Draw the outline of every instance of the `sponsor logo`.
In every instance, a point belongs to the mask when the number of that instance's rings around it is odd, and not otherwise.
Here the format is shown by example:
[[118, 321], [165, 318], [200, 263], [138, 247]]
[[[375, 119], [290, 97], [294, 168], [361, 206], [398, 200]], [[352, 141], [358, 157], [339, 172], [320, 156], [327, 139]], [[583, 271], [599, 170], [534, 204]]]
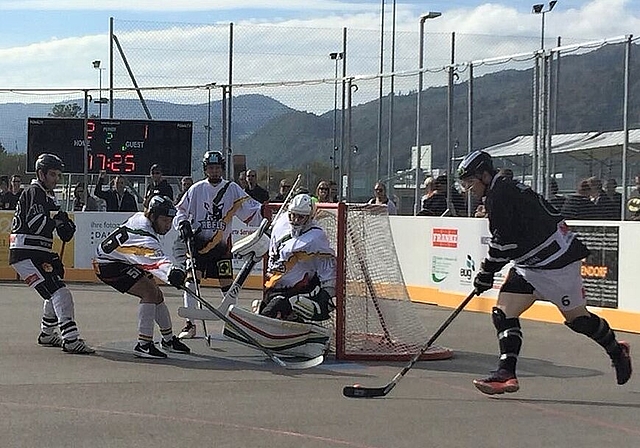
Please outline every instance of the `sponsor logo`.
[[434, 228], [432, 230], [432, 247], [458, 248], [458, 229]]
[[582, 277], [601, 278], [606, 278], [608, 273], [608, 266], [582, 264], [581, 269], [581, 273]]
[[459, 273], [463, 283], [468, 284], [474, 276], [476, 270], [475, 267], [475, 262], [471, 256], [471, 255], [467, 254], [464, 266], [460, 268]]
[[440, 283], [444, 281], [452, 270], [452, 266], [458, 261], [455, 257], [451, 257], [433, 256], [432, 259], [431, 274], [431, 278], [432, 282], [436, 283]]
[[28, 276], [24, 279], [24, 282], [29, 286], [31, 286], [37, 282], [40, 278], [38, 274], [35, 273]]
[[53, 272], [53, 266], [50, 264], [45, 262], [45, 263], [42, 264], [41, 267], [44, 272], [49, 273]]

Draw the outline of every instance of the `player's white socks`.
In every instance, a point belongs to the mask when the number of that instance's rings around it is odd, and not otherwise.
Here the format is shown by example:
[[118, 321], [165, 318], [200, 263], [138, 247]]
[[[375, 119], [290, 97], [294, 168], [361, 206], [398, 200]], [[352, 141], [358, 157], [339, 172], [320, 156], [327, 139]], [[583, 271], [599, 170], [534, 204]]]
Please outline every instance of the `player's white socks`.
[[152, 303], [140, 303], [138, 309], [138, 325], [139, 341], [145, 343], [149, 342], [153, 340], [154, 324], [156, 317], [156, 304]]
[[168, 308], [164, 302], [156, 305], [155, 308], [155, 320], [158, 325], [160, 329], [164, 339], [167, 341], [171, 340], [173, 335], [171, 318]]

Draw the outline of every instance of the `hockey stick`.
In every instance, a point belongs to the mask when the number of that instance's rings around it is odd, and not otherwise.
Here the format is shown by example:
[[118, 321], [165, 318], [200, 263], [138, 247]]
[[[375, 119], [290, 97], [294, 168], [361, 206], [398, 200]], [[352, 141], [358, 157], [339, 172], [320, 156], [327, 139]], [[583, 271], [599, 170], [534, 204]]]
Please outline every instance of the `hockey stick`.
[[[195, 261], [194, 254], [192, 248], [192, 243], [190, 238], [186, 238], [185, 242], [190, 259], [190, 266], [191, 274], [194, 284], [195, 291], [197, 295], [200, 295], [200, 288], [198, 282], [195, 266]], [[205, 336], [206, 342], [209, 347], [211, 343], [211, 339], [209, 335], [207, 330], [206, 321], [202, 320], [203, 329]], [[200, 309], [202, 305], [199, 303]]]
[[201, 297], [183, 286], [181, 286], [180, 289], [192, 295], [201, 304], [210, 311], [227, 324], [242, 337], [248, 341], [251, 345], [265, 353], [272, 361], [283, 368], [296, 370], [307, 369], [318, 365], [322, 363], [324, 359], [323, 355], [307, 360], [299, 362], [285, 361], [278, 357], [274, 352], [260, 344], [260, 343], [232, 320], [214, 307]]
[[451, 314], [443, 324], [438, 329], [421, 349], [409, 362], [386, 386], [380, 387], [364, 387], [358, 384], [351, 386], [345, 386], [343, 389], [343, 396], [350, 398], [366, 398], [383, 397], [387, 395], [398, 383], [435, 341], [444, 331], [458, 315], [471, 300], [475, 297], [476, 293], [475, 288]]

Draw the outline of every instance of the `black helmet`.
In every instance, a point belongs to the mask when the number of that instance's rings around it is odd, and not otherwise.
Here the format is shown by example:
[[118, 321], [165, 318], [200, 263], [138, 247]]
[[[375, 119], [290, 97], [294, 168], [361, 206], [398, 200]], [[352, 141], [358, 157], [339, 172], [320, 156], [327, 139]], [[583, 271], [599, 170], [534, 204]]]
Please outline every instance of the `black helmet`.
[[171, 199], [166, 196], [154, 195], [150, 200], [147, 209], [148, 213], [154, 215], [155, 217], [162, 216], [172, 217], [172, 218], [176, 216], [177, 211]]
[[206, 166], [215, 164], [220, 165], [224, 170], [225, 166], [225, 162], [224, 157], [222, 153], [218, 151], [207, 151], [204, 155], [202, 161], [203, 170], [206, 170]]
[[457, 175], [460, 180], [480, 174], [486, 171], [491, 173], [495, 172], [493, 165], [491, 156], [487, 153], [483, 151], [475, 151], [464, 157], [464, 158], [460, 163], [457, 170]]
[[35, 163], [35, 171], [42, 170], [45, 174], [48, 170], [53, 169], [63, 171], [64, 169], [64, 164], [60, 158], [53, 154], [45, 153], [40, 155], [39, 155]]

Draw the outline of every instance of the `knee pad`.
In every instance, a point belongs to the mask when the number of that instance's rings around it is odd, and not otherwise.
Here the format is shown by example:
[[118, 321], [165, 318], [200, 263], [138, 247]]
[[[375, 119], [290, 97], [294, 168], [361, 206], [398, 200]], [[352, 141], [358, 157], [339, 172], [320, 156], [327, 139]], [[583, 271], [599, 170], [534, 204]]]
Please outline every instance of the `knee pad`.
[[504, 312], [500, 309], [496, 307], [492, 307], [492, 322], [498, 333], [502, 332], [508, 329], [515, 328], [521, 328], [519, 318], [507, 318]]
[[589, 316], [580, 316], [576, 318], [570, 322], [565, 322], [566, 327], [567, 326], [575, 332], [589, 336], [594, 336], [598, 331], [603, 321], [596, 315], [592, 313], [589, 313]]

